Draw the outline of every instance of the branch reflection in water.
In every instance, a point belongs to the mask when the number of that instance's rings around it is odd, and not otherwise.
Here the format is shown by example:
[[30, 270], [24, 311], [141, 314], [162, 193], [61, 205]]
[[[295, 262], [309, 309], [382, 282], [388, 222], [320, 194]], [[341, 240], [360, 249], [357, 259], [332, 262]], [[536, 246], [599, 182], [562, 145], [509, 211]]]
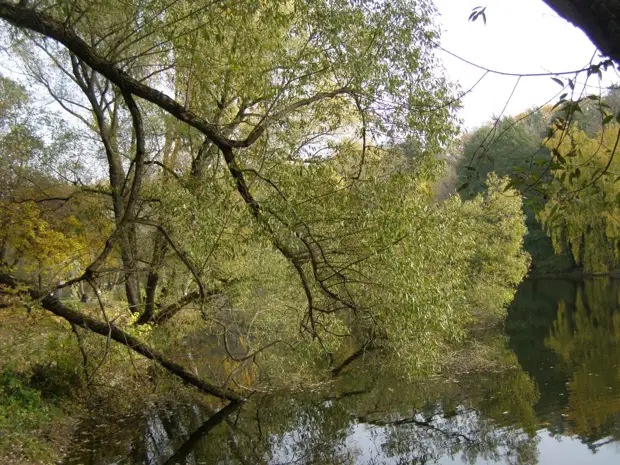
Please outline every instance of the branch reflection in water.
[[[543, 465], [581, 463], [606, 464], [617, 462], [620, 433], [620, 326], [619, 283], [613, 280], [567, 281], [525, 281], [512, 305], [503, 331], [487, 330], [473, 346], [465, 347], [440, 377], [409, 381], [377, 351], [366, 351], [344, 366], [332, 379], [312, 390], [256, 393], [244, 404], [230, 403], [216, 412], [217, 405], [204, 406], [194, 399], [179, 400], [111, 427], [97, 424], [121, 420], [96, 418], [87, 441], [75, 441], [65, 463], [103, 465], [118, 463], [153, 465], [230, 463], [253, 464], [419, 464], [442, 463], [473, 464], [483, 460], [501, 464]], [[351, 354], [342, 354], [341, 361], [348, 360]]]

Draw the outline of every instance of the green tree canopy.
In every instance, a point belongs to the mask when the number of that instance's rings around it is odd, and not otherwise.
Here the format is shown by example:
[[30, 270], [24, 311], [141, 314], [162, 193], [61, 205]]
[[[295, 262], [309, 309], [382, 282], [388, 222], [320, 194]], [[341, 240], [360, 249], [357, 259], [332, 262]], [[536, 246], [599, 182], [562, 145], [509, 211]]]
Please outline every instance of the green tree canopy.
[[[66, 320], [124, 344], [202, 390], [227, 399], [238, 399], [239, 394], [230, 392], [231, 378], [220, 380], [214, 368], [207, 382], [167, 356], [200, 332], [221, 341], [234, 375], [261, 359], [262, 375], [285, 383], [292, 373], [311, 378], [319, 367], [324, 367], [345, 341], [395, 354], [409, 374], [437, 368], [450, 345], [466, 336], [469, 323], [498, 317], [528, 268], [528, 255], [522, 252], [523, 219], [520, 195], [503, 179], [489, 175], [487, 192], [465, 203], [456, 197], [435, 203], [431, 189], [442, 169], [437, 157], [456, 133], [453, 87], [442, 75], [433, 44], [438, 35], [431, 2], [392, 0], [382, 2], [312, 1], [173, 2], [100, 0], [28, 4], [0, 1], [0, 17], [13, 26], [7, 46], [33, 83], [45, 90], [80, 126], [77, 143], [89, 157], [93, 179], [87, 183], [84, 172], [77, 172], [64, 212], [78, 211], [86, 225], [93, 225], [92, 210], [78, 205], [98, 206], [106, 237], [96, 241], [84, 226], [72, 233], [94, 253], [88, 262], [76, 261], [36, 283], [25, 283], [26, 256], [12, 266], [19, 279], [3, 273], [2, 283]], [[97, 313], [79, 312], [47, 294], [51, 291], [85, 285], [96, 298]], [[19, 200], [39, 203], [48, 191]]]

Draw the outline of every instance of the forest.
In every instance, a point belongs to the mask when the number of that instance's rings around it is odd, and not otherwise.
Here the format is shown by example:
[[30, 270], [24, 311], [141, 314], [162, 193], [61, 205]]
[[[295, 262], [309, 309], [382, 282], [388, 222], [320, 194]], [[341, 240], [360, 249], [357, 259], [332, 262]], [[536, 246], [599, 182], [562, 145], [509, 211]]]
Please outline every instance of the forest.
[[499, 118], [461, 137], [461, 151], [451, 164], [449, 181], [440, 186], [444, 196], [456, 187], [455, 179], [459, 181], [460, 195], [467, 199], [485, 191], [484, 178], [490, 172], [510, 177], [510, 185], [518, 190], [524, 198], [524, 210], [528, 232], [524, 239], [524, 247], [532, 258], [531, 272], [544, 275], [586, 275], [590, 276], [614, 274], [619, 264], [618, 223], [618, 161], [614, 156], [620, 127], [615, 116], [620, 114], [620, 89], [612, 87], [600, 95], [583, 95], [577, 101], [578, 107], [570, 108], [560, 105], [548, 105], [530, 110], [518, 115]]
[[[95, 411], [121, 414], [183, 397], [213, 408], [242, 404], [255, 393], [288, 392], [303, 396], [326, 388], [361, 357], [371, 357], [396, 380], [413, 381], [455, 368], [458, 360], [495, 368], [516, 365], [501, 337], [490, 337], [502, 323], [519, 284], [527, 274], [613, 275], [620, 261], [618, 210], [620, 163], [614, 156], [620, 134], [620, 91], [614, 87], [599, 95], [565, 94], [556, 102], [520, 115], [500, 117], [474, 131], [462, 132], [457, 115], [462, 89], [443, 75], [435, 46], [440, 34], [431, 1], [385, 0], [381, 2], [338, 0], [243, 1], [121, 0], [9, 2], [0, 0], [2, 58], [16, 73], [0, 76], [0, 404], [0, 432], [0, 459], [8, 463], [44, 463], [60, 459], [76, 426]], [[527, 375], [508, 371], [506, 385], [515, 385], [530, 401], [537, 396]], [[607, 69], [609, 59], [582, 69], [589, 77]], [[572, 79], [553, 77], [562, 87], [575, 88]]]

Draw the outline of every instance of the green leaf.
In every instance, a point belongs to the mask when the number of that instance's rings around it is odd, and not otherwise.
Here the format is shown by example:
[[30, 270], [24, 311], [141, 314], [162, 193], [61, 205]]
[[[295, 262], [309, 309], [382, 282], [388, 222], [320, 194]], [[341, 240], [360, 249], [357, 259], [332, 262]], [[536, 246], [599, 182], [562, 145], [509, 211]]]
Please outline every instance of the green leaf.
[[560, 204], [558, 203], [556, 203], [552, 208], [550, 213], [550, 217], [552, 217], [558, 210]]
[[558, 78], [554, 77], [550, 78], [556, 83], [562, 87], [564, 87], [564, 84], [562, 80]]
[[486, 26], [486, 12], [485, 14], [486, 7], [476, 6], [472, 11], [468, 18], [468, 21], [473, 22], [475, 22], [480, 16]]
[[516, 185], [517, 184], [513, 181], [510, 181], [506, 186], [504, 189], [504, 192], [506, 192], [511, 189], [515, 187]]
[[566, 102], [567, 101], [560, 99], [562, 100], [560, 100], [553, 105], [552, 110], [556, 109], [557, 107]]

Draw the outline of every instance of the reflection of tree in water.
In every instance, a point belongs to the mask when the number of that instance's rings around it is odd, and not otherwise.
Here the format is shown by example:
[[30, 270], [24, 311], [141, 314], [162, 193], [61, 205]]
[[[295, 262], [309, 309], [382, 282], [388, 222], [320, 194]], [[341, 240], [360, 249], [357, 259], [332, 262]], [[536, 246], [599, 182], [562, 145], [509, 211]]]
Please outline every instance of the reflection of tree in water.
[[398, 463], [419, 464], [434, 463], [442, 457], [454, 456], [466, 463], [474, 463], [477, 459], [502, 460], [506, 463], [533, 464], [537, 462], [537, 422], [534, 410], [539, 394], [534, 382], [518, 365], [514, 353], [506, 347], [506, 339], [500, 334], [489, 333], [483, 343], [500, 361], [499, 365], [513, 367], [497, 371], [462, 373], [457, 377], [445, 377], [412, 383], [402, 378], [401, 373], [385, 358], [373, 355], [356, 360], [324, 387], [314, 392], [254, 394], [246, 404], [223, 409], [219, 406], [198, 406], [195, 397], [182, 398], [183, 392], [177, 392], [178, 402], [170, 401], [148, 412], [128, 418], [94, 418], [85, 441], [77, 442], [65, 465], [104, 465], [119, 463], [154, 465], [216, 463], [267, 464], [347, 464]]
[[455, 379], [443, 378], [417, 383], [406, 382], [384, 359], [369, 358], [335, 379], [328, 391], [297, 393], [254, 394], [244, 406], [230, 406], [214, 418], [215, 410], [194, 407], [190, 399], [185, 407], [175, 403], [139, 418], [134, 418], [121, 424], [93, 425], [93, 431], [109, 432], [114, 429], [119, 433], [94, 440], [85, 448], [95, 449], [93, 453], [84, 452], [66, 463], [101, 465], [115, 463], [126, 463], [152, 465], [218, 463], [263, 464], [360, 464], [387, 463], [428, 464], [447, 456], [459, 457], [464, 463], [473, 463], [478, 459], [503, 460], [507, 463], [536, 464], [538, 456], [534, 406], [539, 397], [533, 380], [517, 367], [498, 372], [470, 373]]
[[[257, 395], [243, 407], [235, 409], [205, 436], [187, 449], [192, 453], [177, 463], [307, 464], [392, 463], [422, 464], [433, 463], [444, 456], [457, 456], [467, 463], [474, 463], [477, 459], [498, 460], [503, 459], [506, 463], [537, 464], [537, 440], [530, 423], [538, 395], [532, 380], [519, 369], [474, 375], [466, 382], [458, 383], [444, 379], [418, 384], [407, 383], [385, 367], [378, 370], [373, 369], [352, 371], [347, 378], [337, 381], [333, 395], [323, 392], [274, 395]], [[509, 410], [511, 421], [505, 415]]]
[[419, 464], [434, 463], [444, 456], [459, 456], [465, 463], [474, 463], [479, 459], [498, 461], [503, 459], [508, 463], [533, 464], [537, 463], [537, 439], [517, 428], [500, 429], [489, 419], [474, 411], [464, 409], [447, 415], [442, 412], [427, 418], [420, 414], [393, 421], [378, 421], [369, 423], [376, 426], [385, 426], [383, 443], [379, 445], [382, 457], [394, 458], [396, 463]]
[[[370, 356], [355, 361], [330, 383], [316, 392], [256, 394], [244, 405], [228, 409], [215, 421], [210, 416], [221, 407], [195, 408], [196, 401], [188, 398], [183, 406], [177, 403], [131, 419], [110, 419], [105, 427], [95, 423], [87, 433], [93, 438], [89, 446], [94, 452], [85, 452], [70, 464], [108, 465], [114, 463], [161, 465], [166, 463], [314, 464], [434, 463], [442, 457], [452, 456], [467, 464], [484, 459], [513, 464], [535, 464], [538, 460], [538, 438], [534, 432], [544, 427], [556, 435], [577, 436], [595, 451], [604, 442], [620, 439], [620, 402], [619, 341], [620, 335], [619, 284], [606, 280], [595, 280], [584, 284], [547, 281], [523, 297], [522, 301], [545, 305], [544, 309], [514, 308], [509, 321], [510, 341], [530, 375], [518, 366], [516, 357], [500, 334], [491, 334], [483, 343], [503, 361], [499, 365], [514, 367], [496, 372], [463, 371], [458, 377], [447, 377], [416, 383], [404, 381], [386, 359]], [[541, 299], [536, 289], [548, 293], [548, 299]], [[545, 350], [544, 357], [535, 358], [536, 353]], [[534, 376], [545, 398], [539, 393]]]
[[[380, 456], [394, 458], [397, 463], [433, 463], [443, 456], [457, 456], [467, 463], [473, 463], [481, 459], [527, 464], [538, 463], [537, 439], [535, 434], [533, 406], [539, 397], [533, 381], [520, 369], [514, 368], [495, 373], [470, 373], [455, 380], [440, 379], [409, 387], [396, 385], [391, 389], [375, 389], [369, 394], [375, 396], [375, 404], [366, 400], [353, 407], [368, 413], [356, 419], [367, 424], [384, 428]], [[385, 376], [389, 380], [394, 377]]]
[[620, 339], [619, 282], [607, 279], [597, 279], [587, 281], [577, 288], [573, 312], [565, 301], [561, 301], [558, 306], [557, 318], [545, 341], [546, 345], [554, 350], [560, 357], [562, 368], [570, 377], [568, 383], [568, 406], [564, 415], [567, 425], [565, 433], [577, 435], [592, 448], [596, 449], [604, 442], [620, 440]]

